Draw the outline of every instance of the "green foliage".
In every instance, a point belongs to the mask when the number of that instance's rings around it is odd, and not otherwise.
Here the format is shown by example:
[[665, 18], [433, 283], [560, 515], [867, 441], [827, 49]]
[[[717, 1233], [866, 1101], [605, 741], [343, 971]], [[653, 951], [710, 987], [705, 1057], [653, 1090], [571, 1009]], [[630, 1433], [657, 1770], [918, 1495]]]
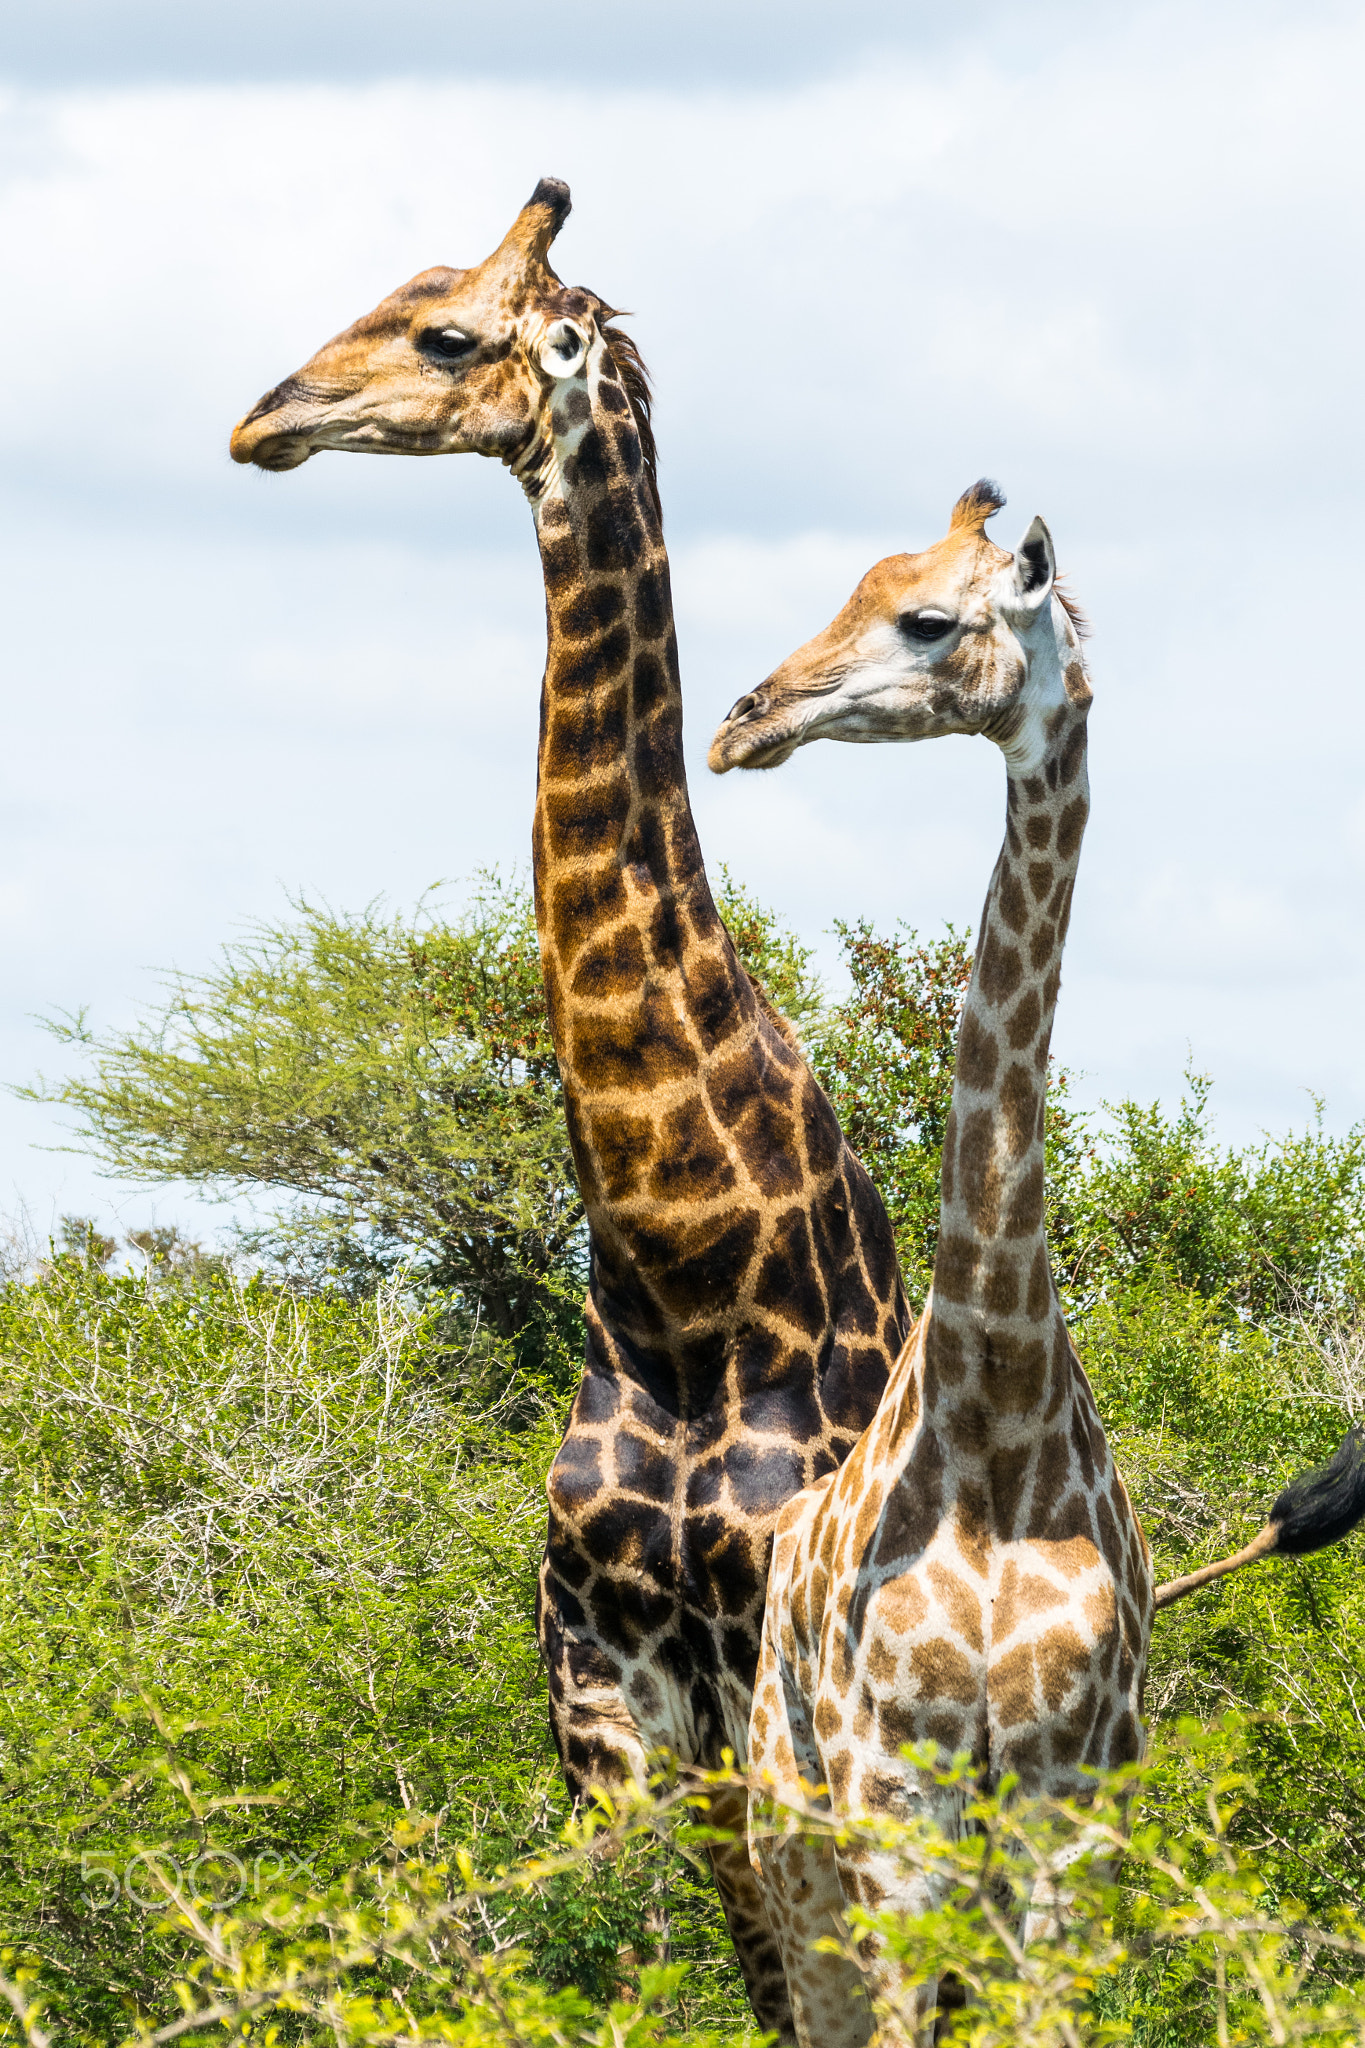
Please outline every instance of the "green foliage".
[[[1, 1852], [10, 1938], [39, 1943], [95, 2007], [151, 1997], [162, 1967], [146, 1914], [127, 1899], [92, 1917], [82, 1872], [156, 1842], [190, 1863], [198, 1840], [179, 1780], [215, 1786], [215, 1842], [251, 1866], [261, 1857], [341, 1872], [408, 1809], [442, 1810], [467, 1829], [516, 1838], [536, 1800], [558, 1796], [533, 1633], [528, 1624], [544, 1527], [542, 1479], [561, 1419], [556, 1401], [522, 1385], [516, 1404], [488, 1407], [478, 1358], [451, 1354], [424, 1313], [388, 1284], [362, 1304], [334, 1295], [305, 1301], [214, 1277], [187, 1289], [105, 1277], [80, 1259], [60, 1254], [38, 1282], [0, 1297], [0, 1634], [3, 1643]], [[241, 1786], [269, 1792], [267, 1803], [237, 1803]]]
[[[369, 910], [351, 916], [300, 902], [293, 921], [259, 925], [203, 976], [173, 975], [165, 999], [135, 1030], [95, 1039], [80, 1020], [50, 1026], [60, 1041], [89, 1048], [83, 1073], [18, 1092], [74, 1111], [77, 1143], [124, 1180], [187, 1180], [229, 1198], [244, 1192], [293, 1197], [289, 1208], [246, 1238], [244, 1248], [297, 1278], [362, 1294], [401, 1268], [410, 1284], [462, 1308], [464, 1327], [484, 1323], [536, 1369], [576, 1345], [585, 1235], [548, 1026], [530, 890], [487, 872], [453, 924], [422, 908], [409, 919]], [[823, 997], [806, 948], [727, 874], [719, 901], [744, 964], [799, 1033], [819, 1014]]]
[[[89, 1043], [88, 1068], [46, 1093], [77, 1112], [79, 1139], [117, 1176], [188, 1179], [219, 1191], [288, 1194], [293, 1206], [251, 1242], [292, 1272], [362, 1292], [398, 1267], [509, 1343], [536, 1370], [575, 1345], [585, 1239], [544, 1006], [532, 906], [526, 889], [487, 874], [456, 921], [337, 914], [300, 905], [296, 922], [261, 927], [204, 977], [175, 977], [165, 1003], [138, 1029]], [[1053, 1068], [1048, 1096], [1049, 1234], [1057, 1278], [1074, 1313], [1163, 1273], [1236, 1311], [1270, 1318], [1360, 1292], [1365, 1264], [1365, 1130], [1332, 1139], [1321, 1126], [1237, 1151], [1219, 1149], [1210, 1130], [1208, 1079], [1192, 1074], [1177, 1114], [1127, 1101], [1110, 1111], [1106, 1129], [1071, 1105], [1066, 1074]], [[812, 966], [813, 952], [724, 870], [718, 902], [746, 969], [800, 1035], [850, 1139], [887, 1201], [912, 1303], [926, 1295], [937, 1241], [939, 1171], [960, 1015], [971, 968], [969, 934], [878, 933], [865, 921], [836, 925], [848, 992], [831, 1002]]]
[[[211, 2041], [245, 2037], [266, 2022], [264, 2039], [369, 2044], [419, 2040], [558, 2048], [670, 2048], [682, 2035], [700, 2048], [753, 2037], [750, 2023], [718, 2029], [693, 2024], [684, 1987], [689, 1965], [633, 1958], [626, 1982], [618, 1969], [600, 1985], [575, 1972], [556, 1985], [534, 1971], [520, 1936], [535, 1908], [567, 1880], [575, 1896], [623, 1889], [662, 1840], [714, 1839], [714, 1831], [686, 1825], [695, 1799], [673, 1791], [631, 1798], [619, 1814], [600, 1810], [570, 1821], [542, 1853], [483, 1870], [469, 1850], [448, 1840], [440, 1815], [408, 1815], [394, 1827], [382, 1859], [355, 1863], [331, 1883], [308, 1871], [271, 1871], [260, 1885], [206, 1854], [188, 1869], [166, 1854], [148, 1853], [139, 1862], [139, 1886], [155, 1938], [178, 1965], [157, 2006], [130, 2002], [101, 2038], [114, 2042]], [[69, 1991], [31, 1950], [15, 1943], [4, 1951], [0, 1988], [19, 2024], [0, 2031], [43, 2048], [49, 2039], [88, 2038]], [[203, 1828], [216, 1803], [172, 1767], [190, 1823]]]
[[1218, 1150], [1209, 1130], [1209, 1078], [1189, 1073], [1187, 1091], [1175, 1119], [1167, 1119], [1158, 1106], [1124, 1102], [1113, 1112], [1114, 1134], [1087, 1178], [1077, 1232], [1086, 1242], [1077, 1266], [1091, 1286], [1144, 1280], [1163, 1270], [1207, 1297], [1217, 1296], [1258, 1317], [1271, 1317], [1358, 1291], [1365, 1259], [1365, 1130], [1355, 1129], [1340, 1141], [1323, 1134], [1320, 1104], [1310, 1129], [1236, 1152]]
[[[115, 1242], [88, 1219], [66, 1218], [50, 1256], [0, 1245], [0, 1926], [66, 2039], [111, 2042], [223, 2005], [216, 2038], [248, 2021], [222, 1987], [249, 1987], [268, 2039], [445, 2038], [661, 2041], [748, 2024], [711, 1885], [668, 1834], [631, 1822], [602, 1854], [555, 1849], [565, 1817], [531, 1622], [546, 1472], [579, 1356], [582, 1236], [526, 893], [490, 877], [454, 923], [315, 911], [257, 933], [200, 980], [181, 979], [142, 1029], [92, 1044], [86, 1073], [57, 1091], [110, 1171], [282, 1195], [290, 1205], [261, 1240], [274, 1275], [242, 1284], [227, 1261], [164, 1231], [139, 1234], [137, 1274], [118, 1274]], [[1101, 1118], [1078, 1115], [1054, 1071], [1049, 1112], [1049, 1236], [1075, 1335], [1163, 1579], [1244, 1543], [1287, 1478], [1328, 1455], [1365, 1403], [1365, 1132], [1329, 1138], [1321, 1125], [1236, 1150], [1215, 1141], [1207, 1081], [1192, 1076], [1177, 1112], [1125, 1102]], [[1175, 1913], [1184, 1880], [1141, 1869], [1025, 2003], [992, 1961], [981, 1885], [944, 1924], [895, 1937], [981, 1981], [976, 2041], [1131, 2038], [1143, 2048], [1204, 2048], [1226, 2002], [1228, 2039], [1322, 2040], [1339, 2039], [1326, 1948], [1303, 1977], [1307, 1922], [1330, 1935], [1356, 1907], [1365, 1851], [1365, 1542], [1275, 1562], [1212, 1587], [1157, 1618], [1148, 1701], [1158, 1728], [1239, 1712], [1235, 1758], [1182, 1737], [1141, 1780], [1142, 1823], [1229, 1882], [1226, 1928], [1179, 1940], [1142, 1921], [1143, 1890]], [[967, 938], [839, 927], [848, 993], [831, 1000], [804, 944], [728, 876], [720, 902], [743, 962], [794, 1026], [889, 1205], [913, 1297], [929, 1283], [956, 1027], [970, 966]], [[156, 1887], [212, 1850], [197, 1869], [210, 1889], [242, 1864], [248, 1893], [202, 1923], [227, 1945], [215, 1952]], [[1256, 1990], [1244, 1926], [1255, 1886], [1269, 1995]], [[288, 2006], [280, 1974], [313, 1971], [312, 2005]], [[438, 1905], [445, 1932], [420, 1972], [414, 1959]]]
[[[545, 1524], [544, 1477], [563, 1423], [562, 1365], [541, 1383], [523, 1372], [509, 1393], [478, 1339], [455, 1347], [438, 1303], [423, 1307], [392, 1281], [359, 1301], [337, 1292], [298, 1296], [177, 1255], [150, 1260], [144, 1276], [109, 1277], [107, 1244], [73, 1218], [67, 1242], [30, 1281], [0, 1294], [0, 1931], [60, 1988], [69, 2022], [94, 2041], [121, 2037], [134, 2013], [168, 2018], [187, 1955], [182, 1932], [161, 1925], [159, 1882], [176, 1869], [261, 1899], [289, 1883], [345, 1889], [351, 1871], [394, 1848], [422, 1813], [439, 1816], [434, 1840], [469, 1839], [484, 1870], [552, 1844], [565, 1812], [531, 1617]], [[643, 1840], [602, 1868], [570, 1863], [519, 1904], [514, 1933], [542, 1981], [606, 1999], [663, 1938], [698, 1963], [686, 2008], [716, 2017], [742, 2010], [709, 1883]]]
[[[816, 1790], [801, 1807], [758, 1805], [758, 1827], [872, 1851], [925, 1899], [921, 1911], [851, 1909], [848, 1939], [817, 1944], [865, 1967], [871, 1935], [893, 1967], [873, 2001], [888, 2038], [908, 2038], [948, 1980], [954, 2041], [966, 2048], [1077, 2048], [1174, 2040], [1350, 2046], [1365, 2027], [1365, 1925], [1353, 1907], [1315, 1917], [1297, 1898], [1275, 1895], [1234, 1829], [1252, 1786], [1241, 1752], [1242, 1725], [1234, 1720], [1207, 1732], [1188, 1722], [1168, 1735], [1149, 1764], [1098, 1781], [1085, 1801], [1021, 1801], [1010, 1784], [983, 1794], [965, 1756], [947, 1765], [928, 1748], [913, 1758], [963, 1820], [946, 1831], [928, 1811], [875, 1823], [834, 1821]], [[205, 2044], [264, 2028], [264, 2039], [375, 2048], [421, 2040], [479, 2048], [670, 2048], [684, 2039], [700, 2048], [753, 2037], [748, 2027], [698, 2028], [685, 2009], [687, 1965], [637, 1961], [629, 1984], [547, 1983], [518, 1939], [530, 1906], [568, 1876], [607, 1878], [662, 1836], [685, 1856], [717, 1837], [710, 1801], [737, 1781], [722, 1772], [686, 1786], [667, 1781], [570, 1824], [543, 1852], [488, 1870], [431, 1815], [411, 1816], [393, 1831], [385, 1854], [330, 1881], [279, 1871], [255, 1888], [206, 1855], [192, 1871], [150, 1854], [141, 1866], [153, 1937], [178, 1963], [167, 1999], [155, 2006], [131, 2002], [100, 2038], [113, 2042]], [[16, 2016], [6, 2034], [40, 2047], [90, 2037], [86, 2017], [29, 1947], [10, 1944], [0, 1990]], [[177, 1787], [187, 1813], [202, 1830], [214, 1804], [182, 1773]], [[1039, 1917], [1026, 1943], [1022, 1919], [1031, 1905]]]
[[[1327, 1458], [1365, 1397], [1365, 1342], [1348, 1328], [1264, 1327], [1228, 1313], [1227, 1303], [1160, 1273], [1084, 1317], [1077, 1333], [1117, 1460], [1153, 1549], [1158, 1579], [1170, 1578], [1240, 1547], [1255, 1532], [1287, 1479]], [[1357, 1536], [1308, 1558], [1275, 1560], [1209, 1588], [1156, 1617], [1147, 1693], [1148, 1710], [1158, 1723], [1183, 1714], [1209, 1718], [1233, 1706], [1249, 1716], [1245, 1755], [1260, 1790], [1247, 1797], [1234, 1832], [1256, 1851], [1266, 1884], [1325, 1913], [1352, 1900], [1365, 1851], [1365, 1723], [1361, 1716], [1365, 1606], [1360, 1576], [1365, 1540]]]
[[528, 890], [487, 874], [461, 917], [446, 925], [424, 910], [407, 920], [370, 910], [348, 917], [301, 902], [293, 922], [259, 926], [205, 975], [172, 977], [164, 1004], [135, 1030], [91, 1041], [91, 1070], [42, 1094], [76, 1111], [78, 1139], [113, 1174], [130, 1179], [184, 1179], [229, 1195], [252, 1188], [296, 1199], [257, 1246], [326, 1278], [366, 1287], [402, 1265], [429, 1287], [454, 1291], [504, 1339], [561, 1314], [565, 1284], [576, 1291], [582, 1258], [582, 1216], [564, 1128], [558, 1074], [545, 1016], [533, 911]]

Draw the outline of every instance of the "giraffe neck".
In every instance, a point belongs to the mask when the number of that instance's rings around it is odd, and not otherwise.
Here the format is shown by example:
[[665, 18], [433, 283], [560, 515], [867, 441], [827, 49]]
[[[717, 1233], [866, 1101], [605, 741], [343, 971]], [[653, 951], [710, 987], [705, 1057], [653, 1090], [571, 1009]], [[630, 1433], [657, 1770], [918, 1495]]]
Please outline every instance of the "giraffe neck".
[[547, 599], [548, 653], [542, 695], [533, 860], [538, 923], [549, 1017], [563, 1080], [568, 1127], [597, 1255], [614, 1243], [618, 1270], [639, 1257], [652, 1206], [639, 1184], [663, 1112], [685, 1124], [688, 1097], [702, 1093], [706, 1061], [719, 1042], [757, 1024], [758, 1005], [711, 898], [690, 807], [682, 748], [682, 707], [668, 565], [656, 495], [628, 398], [610, 351], [599, 337], [579, 377], [562, 390], [541, 434], [514, 465], [534, 506]]
[[987, 1437], [1037, 1426], [1050, 1389], [1049, 1362], [1063, 1324], [1051, 1274], [1044, 1228], [1044, 1117], [1048, 1054], [1064, 944], [1088, 806], [1085, 731], [1090, 692], [1074, 644], [1058, 646], [1047, 621], [1037, 627], [1017, 730], [1001, 742], [1009, 777], [1005, 838], [988, 891], [959, 1037], [951, 1112], [945, 1134], [939, 1240], [926, 1345], [925, 1408], [945, 1403], [962, 1416], [966, 1405]]

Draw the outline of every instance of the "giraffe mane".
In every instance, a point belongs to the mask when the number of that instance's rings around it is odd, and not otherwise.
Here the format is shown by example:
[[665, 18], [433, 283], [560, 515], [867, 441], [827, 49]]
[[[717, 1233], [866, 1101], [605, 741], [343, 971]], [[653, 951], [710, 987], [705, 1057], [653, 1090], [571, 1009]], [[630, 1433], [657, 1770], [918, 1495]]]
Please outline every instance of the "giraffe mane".
[[795, 1027], [777, 1005], [761, 982], [747, 967], [745, 972], [761, 1009], [781, 1038], [796, 1052], [803, 1053], [804, 1049]]
[[1066, 584], [1060, 571], [1054, 578], [1053, 593], [1067, 613], [1078, 639], [1083, 641], [1091, 636], [1092, 628], [1088, 617]]
[[663, 522], [657, 480], [657, 450], [651, 415], [652, 401], [649, 374], [636, 344], [630, 335], [610, 322], [622, 316], [611, 311], [600, 329], [625, 390], [640, 439], [646, 486], [656, 517]]
[[796, 1053], [804, 1055], [804, 1047], [796, 1027], [779, 1007], [758, 975], [740, 957], [734, 931], [717, 907], [717, 914], [742, 972], [750, 985], [762, 1011], [779, 1035]]

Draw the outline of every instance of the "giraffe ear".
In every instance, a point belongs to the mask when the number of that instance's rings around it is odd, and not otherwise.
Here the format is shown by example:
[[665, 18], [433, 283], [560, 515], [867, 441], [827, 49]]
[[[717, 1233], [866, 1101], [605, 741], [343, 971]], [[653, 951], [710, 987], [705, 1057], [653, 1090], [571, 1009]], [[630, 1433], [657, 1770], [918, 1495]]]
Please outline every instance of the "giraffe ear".
[[1033, 616], [1046, 604], [1051, 594], [1056, 575], [1055, 553], [1049, 532], [1041, 517], [1035, 517], [1021, 540], [1011, 563], [1002, 573], [1004, 587], [999, 595], [1006, 613], [1018, 612]]

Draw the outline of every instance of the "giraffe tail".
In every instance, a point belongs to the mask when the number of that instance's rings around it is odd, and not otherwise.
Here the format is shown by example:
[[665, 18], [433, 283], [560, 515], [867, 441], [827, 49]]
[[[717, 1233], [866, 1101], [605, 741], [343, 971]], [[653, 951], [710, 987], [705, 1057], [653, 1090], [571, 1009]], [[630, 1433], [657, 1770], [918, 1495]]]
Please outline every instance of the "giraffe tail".
[[1153, 1607], [1158, 1611], [1218, 1578], [1267, 1556], [1303, 1556], [1341, 1540], [1365, 1517], [1365, 1436], [1353, 1423], [1332, 1460], [1294, 1479], [1277, 1498], [1262, 1529], [1238, 1552], [1157, 1587]]

